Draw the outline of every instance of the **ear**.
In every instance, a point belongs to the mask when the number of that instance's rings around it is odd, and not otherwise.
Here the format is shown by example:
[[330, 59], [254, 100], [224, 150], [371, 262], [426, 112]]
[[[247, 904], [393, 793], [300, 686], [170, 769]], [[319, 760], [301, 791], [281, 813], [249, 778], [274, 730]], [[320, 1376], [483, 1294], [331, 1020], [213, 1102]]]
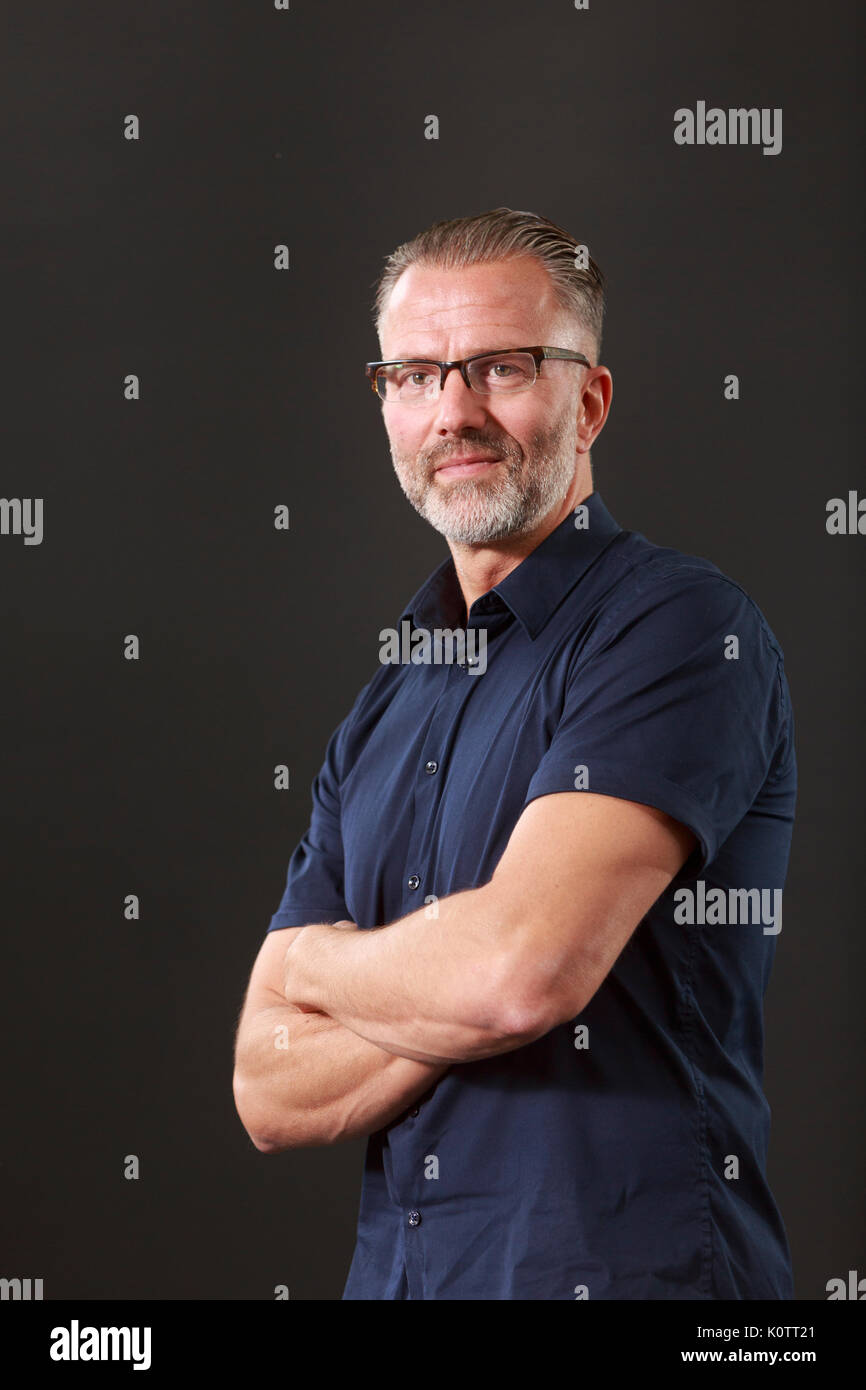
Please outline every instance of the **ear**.
[[612, 394], [612, 376], [607, 368], [600, 365], [588, 371], [582, 387], [577, 435], [577, 444], [578, 452], [588, 452], [604, 426], [610, 409]]

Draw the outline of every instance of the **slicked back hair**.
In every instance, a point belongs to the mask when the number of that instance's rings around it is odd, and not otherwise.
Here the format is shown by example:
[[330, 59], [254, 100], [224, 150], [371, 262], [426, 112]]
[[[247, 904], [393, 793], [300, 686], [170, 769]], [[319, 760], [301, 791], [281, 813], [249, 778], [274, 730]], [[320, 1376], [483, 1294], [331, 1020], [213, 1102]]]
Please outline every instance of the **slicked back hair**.
[[596, 366], [599, 360], [605, 304], [603, 274], [582, 243], [548, 219], [531, 212], [500, 207], [480, 214], [438, 222], [395, 249], [388, 257], [375, 291], [374, 320], [379, 336], [384, 314], [395, 284], [406, 269], [415, 264], [449, 270], [530, 254], [546, 269], [552, 281], [556, 302], [591, 334]]

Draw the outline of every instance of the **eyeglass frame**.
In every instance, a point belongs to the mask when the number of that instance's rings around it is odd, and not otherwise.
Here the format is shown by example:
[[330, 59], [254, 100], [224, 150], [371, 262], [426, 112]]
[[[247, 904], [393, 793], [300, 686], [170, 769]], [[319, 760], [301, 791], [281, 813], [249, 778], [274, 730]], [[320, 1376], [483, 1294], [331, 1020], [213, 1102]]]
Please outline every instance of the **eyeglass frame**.
[[377, 384], [377, 373], [382, 367], [418, 364], [438, 367], [440, 371], [440, 391], [444, 390], [445, 381], [450, 370], [458, 369], [468, 389], [479, 395], [499, 395], [499, 392], [480, 392], [469, 380], [467, 366], [470, 362], [487, 357], [505, 356], [520, 353], [531, 354], [535, 362], [536, 377], [529, 385], [511, 394], [517, 394], [533, 386], [539, 377], [542, 360], [573, 360], [591, 369], [592, 365], [583, 354], [571, 350], [544, 346], [525, 347], [493, 350], [474, 354], [464, 359], [445, 361], [423, 358], [411, 358], [369, 362], [365, 364], [365, 374], [371, 381], [372, 390], [383, 403], [406, 403], [393, 400], [389, 402], [382, 396]]

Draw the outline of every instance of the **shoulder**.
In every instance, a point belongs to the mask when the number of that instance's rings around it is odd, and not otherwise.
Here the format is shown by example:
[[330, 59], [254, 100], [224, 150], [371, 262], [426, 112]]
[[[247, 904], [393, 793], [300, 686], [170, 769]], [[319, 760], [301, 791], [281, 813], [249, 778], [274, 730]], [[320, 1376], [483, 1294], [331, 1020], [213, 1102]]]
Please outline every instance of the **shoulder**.
[[747, 636], [753, 645], [759, 644], [768, 660], [783, 662], [782, 648], [759, 605], [744, 587], [709, 559], [651, 543], [638, 533], [624, 531], [609, 555], [603, 589], [593, 625], [598, 641], [610, 642], [629, 633], [637, 640], [673, 642], [678, 646], [691, 639], [729, 634]]

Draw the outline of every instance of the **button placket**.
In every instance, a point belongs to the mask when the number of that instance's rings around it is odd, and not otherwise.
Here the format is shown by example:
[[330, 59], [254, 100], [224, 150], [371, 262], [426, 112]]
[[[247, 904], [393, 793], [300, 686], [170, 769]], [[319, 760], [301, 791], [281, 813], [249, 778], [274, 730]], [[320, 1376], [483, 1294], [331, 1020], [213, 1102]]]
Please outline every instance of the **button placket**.
[[[449, 732], [454, 728], [458, 711], [469, 696], [471, 687], [466, 680], [467, 668], [447, 665], [441, 668], [444, 677], [442, 691], [437, 699], [434, 716], [429, 726], [421, 753], [415, 782], [412, 812], [412, 826], [404, 873], [404, 897], [407, 912], [417, 909], [416, 894], [427, 874], [426, 891], [432, 892], [429, 881], [430, 827], [442, 792], [444, 772], [443, 750], [447, 748]], [[478, 679], [469, 674], [469, 681]]]

